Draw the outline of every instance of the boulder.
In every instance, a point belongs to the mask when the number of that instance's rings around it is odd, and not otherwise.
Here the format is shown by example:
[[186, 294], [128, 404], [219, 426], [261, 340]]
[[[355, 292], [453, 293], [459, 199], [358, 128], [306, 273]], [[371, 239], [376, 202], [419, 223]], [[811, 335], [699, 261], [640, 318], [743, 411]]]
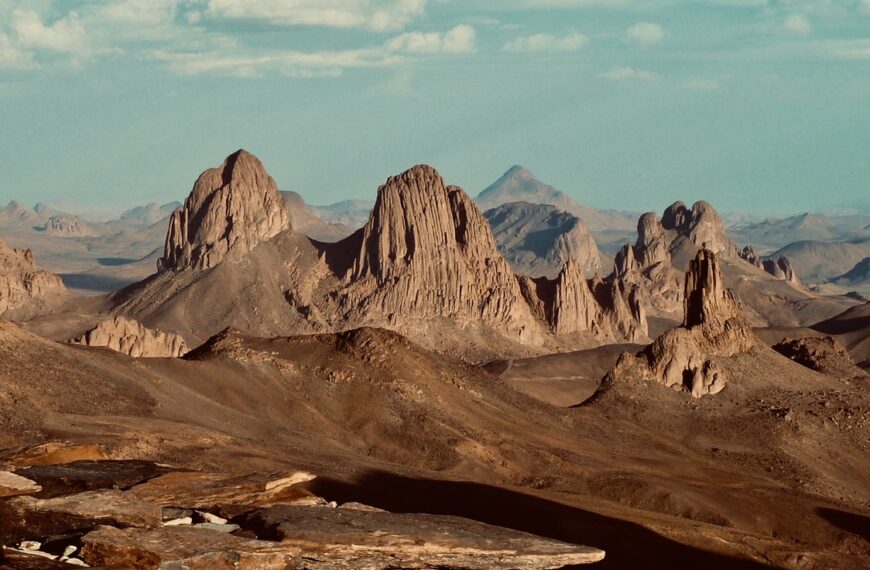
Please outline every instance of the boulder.
[[10, 472], [0, 471], [0, 498], [8, 497], [12, 497], [20, 495], [27, 495], [39, 492], [42, 488], [40, 485], [33, 481]]

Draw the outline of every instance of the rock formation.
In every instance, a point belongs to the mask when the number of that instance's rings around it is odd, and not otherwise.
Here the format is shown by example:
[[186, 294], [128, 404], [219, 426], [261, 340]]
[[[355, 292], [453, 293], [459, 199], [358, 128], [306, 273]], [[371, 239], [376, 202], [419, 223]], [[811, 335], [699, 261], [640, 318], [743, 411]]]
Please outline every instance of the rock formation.
[[499, 254], [489, 226], [475, 205], [460, 188], [445, 186], [442, 178], [432, 167], [420, 165], [390, 179], [379, 189], [377, 201], [369, 221], [363, 229], [358, 253], [346, 277], [348, 285], [341, 293], [342, 303], [353, 320], [363, 320], [362, 324], [448, 318], [461, 327], [479, 323], [498, 326], [517, 341], [539, 343], [542, 330], [523, 298], [517, 281], [508, 264]]
[[0, 228], [7, 229], [30, 229], [41, 223], [42, 219], [38, 213], [32, 209], [25, 206], [16, 201], [11, 201], [5, 206], [0, 209]]
[[[381, 188], [367, 225], [338, 243], [315, 242], [296, 232], [284, 232], [252, 251], [258, 240], [265, 240], [278, 227], [265, 221], [273, 209], [248, 205], [244, 201], [271, 199], [274, 186], [256, 159], [244, 153], [227, 160], [222, 174], [210, 171], [201, 176], [185, 206], [174, 215], [161, 268], [209, 268], [181, 276], [167, 270], [146, 282], [131, 295], [123, 297], [115, 312], [182, 334], [198, 343], [228, 326], [263, 336], [326, 332], [364, 326], [389, 328], [437, 350], [450, 350], [473, 359], [583, 347], [605, 340], [646, 339], [646, 322], [633, 284], [621, 283], [593, 293], [576, 261], [570, 259], [562, 278], [554, 280], [517, 277], [498, 249], [488, 222], [461, 188], [446, 185], [436, 170], [422, 164], [389, 179]], [[229, 179], [208, 201], [200, 195], [215, 176]], [[181, 227], [201, 228], [192, 239], [180, 246]], [[265, 194], [251, 191], [257, 184], [241, 184], [251, 179], [270, 181]], [[242, 237], [234, 240], [213, 237], [216, 232]], [[559, 302], [577, 299], [574, 305], [561, 309]], [[227, 221], [225, 211], [242, 212]], [[238, 172], [244, 162], [249, 173]], [[234, 204], [228, 211], [225, 198]]]
[[858, 378], [865, 379], [868, 373], [857, 366], [847, 350], [842, 347], [830, 336], [825, 337], [797, 339], [785, 338], [771, 348], [777, 352], [797, 363], [816, 371], [847, 379]]
[[70, 342], [74, 344], [95, 347], [105, 347], [133, 357], [181, 357], [189, 351], [189, 347], [180, 335], [165, 332], [148, 328], [136, 321], [121, 316], [117, 316], [103, 321], [80, 337]]
[[47, 234], [59, 237], [90, 237], [99, 236], [100, 232], [96, 229], [77, 216], [65, 214], [59, 214], [49, 217], [43, 226], [39, 230]]
[[684, 280], [684, 316], [682, 326], [667, 331], [634, 357], [623, 358], [605, 379], [601, 389], [605, 391], [614, 383], [625, 377], [638, 376], [645, 379], [651, 379], [668, 386], [684, 389], [697, 398], [709, 394], [715, 394], [724, 389], [729, 380], [727, 372], [718, 361], [722, 358], [747, 351], [756, 344], [755, 336], [741, 312], [739, 303], [732, 292], [725, 288], [716, 255], [709, 250], [701, 249], [691, 263]]
[[669, 248], [673, 255], [684, 250], [689, 251], [694, 255], [694, 250], [703, 247], [722, 257], [738, 257], [738, 250], [728, 235], [721, 217], [707, 201], [699, 201], [694, 204], [691, 209], [687, 209], [683, 203], [678, 201], [667, 208], [663, 214], [661, 224], [665, 230], [675, 231], [676, 235]]
[[213, 267], [230, 255], [243, 256], [261, 242], [269, 239], [290, 227], [287, 211], [274, 180], [269, 176], [258, 159], [244, 150], [240, 150], [228, 157], [220, 167], [207, 170], [200, 175], [183, 207], [175, 211], [171, 217], [163, 256], [158, 262], [158, 269], [178, 271], [189, 268], [202, 269]]
[[801, 287], [801, 283], [789, 259], [785, 256], [780, 255], [775, 260], [771, 258], [765, 259], [758, 254], [752, 246], [746, 245], [739, 254], [740, 258], [778, 279], [786, 281], [797, 287]]
[[59, 305], [67, 296], [67, 292], [61, 280], [57, 275], [38, 269], [31, 251], [27, 249], [11, 249], [0, 239], [0, 318], [28, 318]]
[[509, 262], [516, 272], [534, 277], [556, 278], [569, 258], [578, 263], [584, 276], [590, 278], [597, 274], [605, 274], [610, 271], [597, 244], [584, 223], [574, 215], [549, 205], [515, 202], [502, 205], [483, 213], [490, 225], [500, 252]]

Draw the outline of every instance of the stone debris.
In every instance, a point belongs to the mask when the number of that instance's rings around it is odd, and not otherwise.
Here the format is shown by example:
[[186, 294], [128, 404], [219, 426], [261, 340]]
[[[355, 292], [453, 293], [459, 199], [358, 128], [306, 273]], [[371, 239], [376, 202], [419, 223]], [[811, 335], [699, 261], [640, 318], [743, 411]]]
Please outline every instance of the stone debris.
[[42, 487], [34, 481], [10, 472], [0, 471], [0, 498], [8, 497], [12, 497], [20, 495], [27, 495], [36, 493], [42, 490]]

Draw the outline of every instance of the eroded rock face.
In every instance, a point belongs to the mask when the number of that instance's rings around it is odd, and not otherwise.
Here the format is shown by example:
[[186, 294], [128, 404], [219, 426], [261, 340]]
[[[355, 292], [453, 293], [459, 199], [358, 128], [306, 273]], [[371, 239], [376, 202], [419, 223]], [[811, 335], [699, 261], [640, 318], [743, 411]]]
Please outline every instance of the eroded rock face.
[[72, 344], [95, 347], [105, 347], [136, 358], [145, 357], [181, 357], [190, 350], [183, 337], [174, 333], [169, 333], [149, 328], [134, 320], [119, 316], [115, 316], [100, 323], [82, 336], [72, 341]]
[[0, 239], [0, 318], [28, 318], [57, 306], [67, 298], [68, 294], [61, 280], [58, 276], [40, 269], [36, 266], [32, 253], [29, 249], [11, 249]]
[[823, 338], [784, 339], [772, 347], [775, 351], [805, 367], [821, 372], [844, 378], [864, 378], [868, 375], [864, 370], [857, 366], [847, 350], [842, 347], [831, 337], [821, 337]]
[[795, 286], [801, 287], [801, 283], [788, 257], [784, 256], [779, 256], [776, 260], [768, 259], [764, 260], [762, 266], [765, 271], [771, 275], [777, 278], [788, 282]]
[[247, 151], [240, 150], [228, 157], [220, 167], [207, 170], [200, 175], [183, 207], [172, 213], [163, 256], [158, 262], [158, 270], [206, 269], [217, 265], [228, 255], [243, 255], [260, 243], [290, 228], [287, 210], [274, 181], [266, 172], [261, 162]]
[[756, 343], [756, 339], [748, 323], [741, 313], [740, 305], [733, 293], [724, 286], [716, 255], [709, 250], [701, 249], [691, 263], [684, 280], [684, 319], [681, 327], [669, 330], [655, 340], [652, 344], [632, 358], [622, 359], [603, 381], [603, 390], [607, 390], [612, 383], [628, 377], [652, 379], [667, 386], [684, 389], [697, 398], [705, 395], [719, 393], [727, 384], [730, 378], [718, 359], [750, 350]]
[[597, 278], [588, 283], [580, 270], [579, 264], [569, 260], [554, 283], [554, 293], [547, 312], [549, 316], [551, 326], [555, 333], [560, 335], [588, 331], [600, 337], [611, 338], [622, 338], [633, 341], [645, 339], [648, 331], [645, 312], [641, 304], [637, 288], [620, 281], [613, 281], [608, 284]]
[[729, 257], [737, 257], [738, 252], [736, 247], [728, 235], [721, 217], [707, 201], [698, 201], [688, 210], [682, 202], [677, 202], [668, 207], [663, 214], [661, 224], [664, 229], [676, 231], [677, 236], [670, 246], [671, 253], [690, 244], [696, 248], [705, 248], [720, 256]]
[[368, 324], [447, 317], [461, 326], [473, 323], [494, 325], [519, 342], [540, 342], [542, 330], [522, 296], [518, 283], [507, 261], [499, 254], [488, 224], [470, 198], [458, 187], [446, 187], [436, 169], [421, 165], [389, 179], [379, 190], [377, 201], [369, 221], [363, 229], [359, 252], [346, 277], [347, 287], [342, 291], [343, 303], [352, 319]]

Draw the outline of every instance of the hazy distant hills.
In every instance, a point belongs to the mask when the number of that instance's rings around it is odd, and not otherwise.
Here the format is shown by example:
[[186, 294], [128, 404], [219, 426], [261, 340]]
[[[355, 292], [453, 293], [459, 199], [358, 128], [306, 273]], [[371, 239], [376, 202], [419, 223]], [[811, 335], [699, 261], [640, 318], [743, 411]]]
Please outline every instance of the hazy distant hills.
[[536, 204], [548, 204], [574, 215], [583, 221], [595, 237], [600, 247], [608, 253], [615, 253], [625, 242], [635, 240], [638, 214], [612, 210], [598, 210], [580, 205], [568, 195], [541, 181], [530, 171], [519, 165], [514, 165], [496, 181], [477, 195], [475, 201], [482, 210], [488, 210], [500, 205], [515, 202], [526, 202]]
[[859, 214], [842, 216], [834, 216], [812, 213], [805, 213], [800, 215], [779, 219], [770, 218], [762, 221], [738, 222], [729, 226], [729, 231], [739, 245], [752, 245], [757, 250], [763, 253], [782, 248], [791, 243], [801, 241], [819, 241], [824, 242], [856, 240], [870, 238], [870, 215]]

